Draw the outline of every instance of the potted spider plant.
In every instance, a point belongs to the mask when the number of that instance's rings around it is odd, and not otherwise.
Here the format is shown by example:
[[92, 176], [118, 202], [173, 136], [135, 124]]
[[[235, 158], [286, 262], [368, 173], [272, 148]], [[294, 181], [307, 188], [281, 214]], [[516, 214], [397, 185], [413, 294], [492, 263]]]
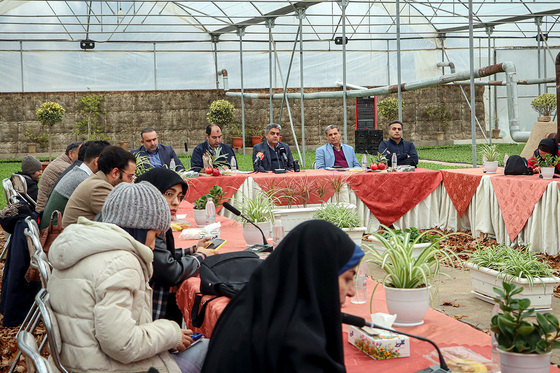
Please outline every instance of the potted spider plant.
[[[456, 254], [449, 249], [439, 244], [441, 240], [449, 237], [451, 235], [443, 235], [439, 232], [434, 230], [424, 231], [411, 241], [407, 235], [401, 235], [382, 225], [383, 230], [388, 234], [388, 238], [381, 233], [371, 233], [386, 249], [381, 252], [369, 245], [363, 245], [366, 253], [365, 262], [377, 265], [385, 272], [385, 276], [379, 281], [384, 286], [386, 302], [389, 313], [397, 315], [395, 326], [414, 326], [422, 324], [429, 306], [430, 296], [430, 281], [440, 274], [441, 263], [445, 262], [452, 263], [454, 259], [458, 259]], [[434, 235], [430, 244], [422, 250], [418, 257], [413, 257], [414, 245], [421, 241], [426, 235]]]
[[313, 219], [325, 220], [340, 228], [348, 234], [350, 238], [354, 241], [356, 245], [361, 246], [362, 244], [362, 237], [366, 230], [366, 228], [362, 226], [354, 205], [350, 205], [339, 203], [327, 203], [329, 204], [324, 204], [317, 210], [313, 213]]
[[[552, 349], [560, 349], [560, 328], [558, 319], [552, 313], [535, 313], [535, 309], [530, 307], [532, 302], [528, 299], [515, 297], [524, 289], [505, 281], [502, 284], [503, 290], [496, 287], [493, 289], [498, 296], [493, 299], [499, 306], [501, 312], [493, 316], [491, 320], [491, 329], [498, 345], [498, 349], [501, 371], [511, 373], [548, 373], [550, 369], [550, 360]], [[536, 323], [527, 321], [531, 317], [536, 317]]]
[[470, 258], [466, 264], [470, 271], [474, 293], [476, 297], [488, 302], [492, 302], [493, 288], [500, 285], [504, 281], [514, 283], [525, 288], [522, 295], [530, 300], [536, 309], [550, 309], [554, 288], [560, 283], [560, 279], [553, 275], [553, 270], [548, 263], [539, 260], [534, 252], [527, 250], [517, 250], [506, 245], [494, 245], [487, 247], [482, 247], [472, 253]]
[[492, 145], [482, 144], [480, 147], [480, 152], [483, 158], [483, 166], [486, 172], [487, 173], [492, 174], [496, 173], [498, 166], [498, 161], [501, 155], [498, 151], [496, 145]]
[[[259, 191], [251, 196], [242, 194], [240, 199], [235, 204], [240, 211], [242, 215], [251, 220], [260, 227], [266, 236], [270, 236], [271, 224], [274, 218], [274, 213], [273, 211], [277, 198], [273, 195], [268, 194], [262, 191]], [[248, 223], [243, 219], [236, 217], [238, 219], [243, 223], [243, 233], [247, 246], [251, 246], [255, 244], [262, 244], [262, 234], [253, 225]]]
[[538, 155], [536, 158], [537, 163], [541, 171], [541, 175], [543, 179], [552, 179], [554, 175], [556, 165], [558, 164], [559, 160], [558, 156], [550, 154], [543, 154], [542, 156]]
[[[413, 246], [413, 252], [412, 254], [414, 258], [417, 258], [423, 250], [431, 244], [433, 239], [437, 239], [437, 236], [427, 235], [421, 235], [420, 231], [415, 227], [411, 227], [404, 230], [396, 229], [393, 230], [394, 233], [402, 237], [404, 241], [412, 242], [416, 242]], [[381, 254], [385, 251], [385, 247], [375, 236], [371, 235], [366, 235], [364, 240], [371, 242], [371, 246]], [[383, 229], [381, 233], [382, 236], [388, 239], [391, 239], [391, 234], [387, 230]], [[415, 240], [419, 237], [418, 241]]]

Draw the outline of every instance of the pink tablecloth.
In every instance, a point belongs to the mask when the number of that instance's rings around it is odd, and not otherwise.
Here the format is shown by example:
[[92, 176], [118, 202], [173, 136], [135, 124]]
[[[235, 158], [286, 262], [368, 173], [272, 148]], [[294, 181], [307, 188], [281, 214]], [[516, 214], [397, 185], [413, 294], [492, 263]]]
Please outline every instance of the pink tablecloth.
[[472, 168], [468, 169], [460, 169], [440, 170], [443, 177], [443, 183], [448, 194], [460, 217], [462, 217], [469, 205], [477, 189], [484, 174], [482, 168]]

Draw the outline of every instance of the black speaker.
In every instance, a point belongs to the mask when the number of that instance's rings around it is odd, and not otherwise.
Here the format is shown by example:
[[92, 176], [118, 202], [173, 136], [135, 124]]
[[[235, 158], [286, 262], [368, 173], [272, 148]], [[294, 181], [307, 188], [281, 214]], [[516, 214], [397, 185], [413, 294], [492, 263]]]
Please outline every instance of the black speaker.
[[356, 113], [356, 129], [375, 129], [375, 120], [374, 122], [375, 114], [375, 97], [357, 97], [355, 101]]
[[368, 154], [377, 154], [379, 145], [383, 140], [383, 130], [365, 129], [357, 129], [355, 132], [355, 153], [364, 153], [367, 151]]

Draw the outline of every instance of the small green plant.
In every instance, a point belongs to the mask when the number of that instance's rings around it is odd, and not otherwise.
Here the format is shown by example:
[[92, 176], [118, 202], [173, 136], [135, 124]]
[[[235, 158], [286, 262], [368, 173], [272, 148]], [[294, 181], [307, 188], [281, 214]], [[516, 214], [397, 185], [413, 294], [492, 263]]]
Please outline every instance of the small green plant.
[[491, 145], [484, 144], [480, 145], [479, 150], [482, 156], [485, 156], [487, 161], [490, 162], [498, 161], [501, 157], [501, 153], [499, 153], [497, 148], [496, 145]]
[[241, 127], [239, 123], [235, 122], [232, 122], [227, 129], [230, 137], [237, 137], [242, 138], [243, 136], [243, 132]]
[[360, 226], [360, 221], [358, 215], [354, 209], [346, 205], [339, 203], [334, 204], [331, 203], [327, 204], [323, 204], [318, 210], [314, 212], [313, 219], [325, 220], [331, 223], [340, 228], [355, 228]]
[[375, 163], [380, 164], [378, 163], [382, 163], [386, 164], [387, 163], [387, 159], [386, 156], [378, 152], [377, 151], [377, 155], [373, 157], [375, 158], [374, 159]]
[[135, 176], [137, 177], [141, 175], [151, 168], [151, 164], [148, 156], [146, 155], [141, 155], [139, 151], [138, 153], [135, 153], [136, 163]]
[[536, 159], [538, 166], [542, 168], [545, 167], [554, 167], [558, 164], [559, 160], [558, 156], [557, 156], [550, 154], [543, 154], [542, 156], [540, 155], [537, 156]]
[[[226, 169], [229, 169], [229, 164], [227, 158], [227, 154], [221, 152], [222, 147], [218, 147], [213, 154], [208, 151], [203, 155], [203, 162], [206, 167]], [[202, 169], [201, 172], [205, 172]]]
[[30, 140], [30, 141], [38, 144], [43, 147], [47, 146], [49, 142], [50, 136], [46, 133], [42, 131], [39, 127], [34, 125], [30, 125], [25, 129], [24, 136]]
[[446, 105], [443, 103], [437, 106], [430, 106], [426, 109], [426, 113], [430, 119], [438, 124], [438, 131], [442, 133], [442, 128], [448, 126], [449, 122], [452, 118], [452, 115], [446, 109]]
[[[397, 233], [391, 229], [382, 225], [383, 229], [389, 235], [389, 239], [381, 233], [371, 233], [386, 249], [382, 253], [378, 252], [373, 246], [365, 245], [366, 251], [366, 262], [375, 264], [382, 268], [386, 274], [381, 282], [387, 286], [396, 288], [411, 289], [429, 286], [429, 281], [434, 277], [440, 274], [440, 263], [445, 262], [452, 264], [455, 258], [458, 262], [458, 257], [451, 249], [440, 246], [439, 242], [443, 239], [448, 238], [451, 234], [447, 235], [443, 235], [439, 232], [434, 230], [428, 230], [423, 232], [413, 240], [410, 239], [411, 232], [408, 232], [403, 235]], [[427, 235], [435, 236], [430, 245], [424, 249], [416, 258], [413, 256], [414, 246], [419, 243]]]
[[556, 95], [551, 93], [544, 93], [535, 98], [531, 103], [531, 107], [541, 116], [551, 116], [552, 113], [557, 106], [557, 102]]
[[76, 128], [74, 131], [75, 134], [80, 135], [86, 140], [109, 140], [108, 136], [104, 135], [104, 129], [100, 121], [101, 115], [106, 113], [102, 106], [105, 100], [105, 93], [95, 94], [90, 92], [78, 100], [79, 112], [82, 120], [76, 123]]
[[295, 180], [295, 190], [297, 195], [301, 201], [304, 208], [307, 207], [307, 202], [316, 192], [317, 186], [315, 180], [309, 178], [309, 177], [305, 176], [305, 177]]
[[[274, 217], [273, 210], [275, 207], [276, 198], [260, 191], [251, 196], [243, 194], [240, 201], [235, 206], [242, 212], [240, 213], [255, 223], [259, 223], [273, 221]], [[239, 217], [236, 217], [243, 222], [244, 227], [247, 223], [247, 222]]]
[[[394, 233], [405, 238], [405, 237], [410, 241], [415, 241], [418, 237], [419, 239], [416, 243], [426, 243], [431, 242], [439, 236], [431, 235], [422, 235], [419, 230], [415, 227], [407, 228], [403, 231], [404, 230], [397, 229], [393, 230]], [[382, 234], [385, 238], [390, 239], [392, 235], [387, 230], [383, 230]]]
[[206, 116], [209, 124], [216, 124], [220, 126], [226, 126], [234, 120], [234, 115], [235, 109], [233, 105], [229, 101], [225, 100], [214, 100], [211, 104]]
[[535, 253], [526, 249], [522, 250], [518, 250], [503, 244], [501, 245], [495, 245], [487, 247], [482, 247], [472, 253], [468, 262], [479, 267], [483, 267], [497, 271], [501, 274], [505, 275], [505, 279], [508, 281], [515, 277], [527, 279], [531, 288], [535, 281], [542, 278], [555, 276], [553, 270], [548, 263], [541, 261], [537, 258]]
[[65, 109], [61, 107], [58, 103], [54, 102], [45, 102], [37, 109], [36, 113], [37, 119], [41, 124], [42, 128], [46, 129], [47, 133], [47, 137], [49, 148], [49, 162], [52, 158], [51, 156], [52, 150], [52, 141], [51, 130], [55, 123], [62, 121], [65, 113]]
[[[535, 313], [534, 308], [529, 308], [531, 303], [529, 299], [525, 298], [514, 298], [514, 295], [521, 293], [523, 289], [522, 287], [516, 288], [516, 285], [504, 281], [502, 284], [503, 290], [495, 287], [493, 288], [498, 296], [494, 300], [499, 306], [503, 313], [494, 315], [491, 320], [491, 329], [495, 336], [501, 350], [510, 352], [527, 354], [532, 353], [545, 354], [553, 350], [560, 348], [560, 328], [558, 319], [553, 315], [549, 313]], [[537, 323], [532, 323], [527, 321], [528, 317], [536, 317]]]
[[225, 199], [225, 193], [222, 188], [218, 185], [214, 185], [209, 191], [209, 193], [203, 195], [198, 199], [193, 202], [193, 208], [199, 210], [205, 209], [208, 198], [212, 198], [215, 206], [221, 206]]
[[[398, 112], [398, 99], [394, 97], [388, 97], [383, 100], [377, 104], [377, 108], [380, 115], [388, 121], [391, 121], [399, 119]], [[404, 100], [402, 100], [402, 105], [404, 108]]]

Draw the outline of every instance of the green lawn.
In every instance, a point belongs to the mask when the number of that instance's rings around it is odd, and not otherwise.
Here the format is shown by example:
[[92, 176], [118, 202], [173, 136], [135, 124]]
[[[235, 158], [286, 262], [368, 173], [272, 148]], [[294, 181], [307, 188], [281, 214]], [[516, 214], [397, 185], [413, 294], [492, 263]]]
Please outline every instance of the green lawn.
[[[465, 163], [465, 167], [469, 167], [472, 162], [472, 154], [471, 145], [446, 145], [448, 146], [418, 147], [417, 149], [421, 159], [435, 160], [448, 162]], [[11, 174], [20, 170], [20, 160], [4, 160], [0, 162], [0, 179], [9, 178]], [[252, 154], [247, 151], [247, 155], [237, 154], [238, 170], [248, 171], [252, 171]], [[525, 144], [497, 144], [498, 151], [503, 154], [520, 154]], [[421, 162], [417, 166], [435, 170], [453, 168], [462, 168], [444, 165]], [[315, 151], [307, 151], [305, 155], [306, 162], [304, 168], [310, 169], [315, 158]], [[185, 166], [190, 165], [190, 157], [187, 162], [187, 155], [180, 155], [179, 157]], [[0, 193], [0, 207], [5, 206], [6, 202], [4, 193]], [[293, 154], [295, 159], [299, 159], [298, 153], [294, 150]], [[357, 154], [358, 161], [361, 161], [362, 154]], [[479, 155], [477, 163], [481, 164], [481, 158]], [[371, 160], [371, 156], [368, 156], [368, 165]], [[303, 169], [303, 165], [300, 159], [300, 164]], [[41, 161], [46, 161], [49, 159], [41, 159]]]

